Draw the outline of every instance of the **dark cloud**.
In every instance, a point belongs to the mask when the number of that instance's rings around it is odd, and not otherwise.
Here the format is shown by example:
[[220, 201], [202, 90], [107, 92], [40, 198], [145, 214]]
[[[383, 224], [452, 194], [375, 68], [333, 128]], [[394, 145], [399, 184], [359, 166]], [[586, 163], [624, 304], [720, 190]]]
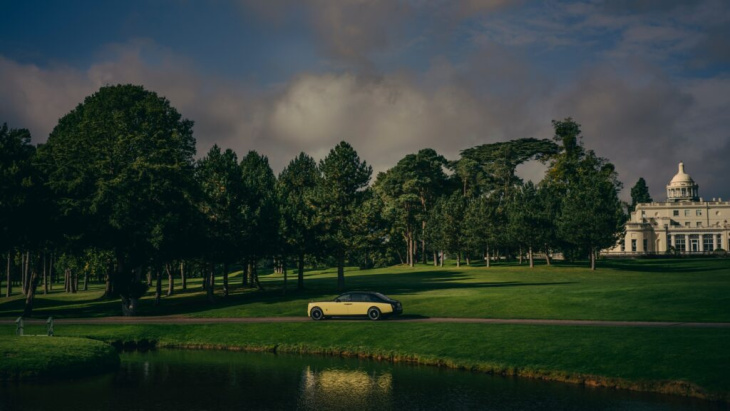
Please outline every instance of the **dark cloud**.
[[[699, 77], [681, 70], [692, 50], [705, 50], [705, 59], [722, 63], [725, 33], [716, 1], [701, 2], [684, 21], [656, 15], [675, 16], [684, 5], [638, 4], [636, 13], [620, 13], [605, 9], [609, 3], [550, 3], [549, 7], [535, 8], [534, 3], [525, 3], [523, 15], [509, 1], [358, 1], [285, 0], [280, 2], [242, 2], [244, 12], [253, 12], [273, 23], [273, 31], [299, 17], [326, 56], [318, 72], [295, 70], [294, 77], [278, 79], [276, 84], [252, 85], [241, 79], [217, 77], [203, 71], [191, 58], [149, 40], [133, 40], [104, 47], [90, 66], [79, 69], [62, 66], [39, 67], [0, 57], [1, 114], [12, 127], [29, 127], [38, 142], [44, 140], [59, 118], [104, 84], [137, 83], [166, 97], [186, 117], [194, 120], [199, 155], [204, 155], [214, 143], [242, 154], [253, 149], [266, 155], [277, 172], [302, 150], [320, 159], [339, 141], [348, 140], [377, 171], [386, 170], [407, 154], [429, 146], [454, 160], [462, 149], [481, 144], [525, 137], [552, 138], [551, 120], [570, 116], [583, 125], [586, 146], [615, 163], [627, 190], [641, 177], [645, 177], [656, 200], [664, 199], [664, 188], [681, 160], [698, 183], [703, 197], [730, 197], [725, 179], [729, 175], [730, 79], [722, 68]], [[378, 67], [373, 56], [407, 47], [420, 35], [426, 43], [439, 35], [439, 30], [446, 30], [444, 46], [458, 47], [458, 53], [446, 47], [424, 47], [425, 58], [417, 69]], [[539, 180], [544, 170], [533, 164], [520, 170], [527, 179]], [[416, 23], [425, 25], [414, 32], [407, 26]], [[602, 35], [612, 39], [596, 46]], [[154, 64], [144, 57], [154, 55]], [[713, 21], [707, 26], [696, 22]]]

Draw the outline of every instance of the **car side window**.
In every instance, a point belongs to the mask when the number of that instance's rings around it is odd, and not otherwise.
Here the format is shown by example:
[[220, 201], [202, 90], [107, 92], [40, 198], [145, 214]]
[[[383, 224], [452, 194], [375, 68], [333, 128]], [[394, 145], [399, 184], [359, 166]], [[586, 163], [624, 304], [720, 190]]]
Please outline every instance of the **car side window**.
[[365, 297], [361, 294], [352, 294], [352, 301], [355, 302], [360, 302], [367, 301], [362, 297]]
[[351, 299], [351, 295], [347, 294], [346, 295], [342, 295], [337, 298], [336, 300], [342, 302], [348, 302], [352, 301]]

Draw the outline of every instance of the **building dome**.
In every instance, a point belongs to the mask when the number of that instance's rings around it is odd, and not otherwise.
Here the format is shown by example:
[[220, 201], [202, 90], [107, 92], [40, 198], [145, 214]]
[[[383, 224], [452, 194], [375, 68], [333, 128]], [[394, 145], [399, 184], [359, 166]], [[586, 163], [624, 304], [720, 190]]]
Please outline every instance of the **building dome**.
[[685, 171], [683, 162], [679, 162], [678, 171], [667, 186], [667, 201], [673, 202], [680, 201], [699, 201], [698, 186], [690, 176]]
[[683, 162], [680, 162], [678, 172], [671, 180], [670, 185], [682, 185], [679, 183], [685, 183], [694, 184], [694, 182], [690, 175], [686, 174], [684, 170], [684, 166]]

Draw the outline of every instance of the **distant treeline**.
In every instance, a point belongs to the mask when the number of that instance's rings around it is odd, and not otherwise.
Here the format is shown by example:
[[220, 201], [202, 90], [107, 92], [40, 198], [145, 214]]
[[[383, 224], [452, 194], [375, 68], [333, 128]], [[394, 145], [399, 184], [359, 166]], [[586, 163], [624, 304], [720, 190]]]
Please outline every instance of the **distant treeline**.
[[[277, 177], [269, 165], [267, 157], [251, 150], [240, 160], [234, 151], [214, 146], [204, 157], [196, 161], [192, 121], [182, 118], [168, 100], [137, 85], [104, 86], [59, 120], [45, 144], [32, 145], [28, 130], [0, 128], [0, 251], [7, 256], [6, 295], [11, 295], [13, 283], [21, 283], [29, 315], [38, 282], [54, 271], [63, 272], [74, 291], [80, 271], [104, 277], [107, 297], [121, 296], [126, 313], [134, 313], [136, 301], [148, 288], [144, 275], [155, 274], [159, 299], [162, 271], [172, 278], [178, 272], [184, 281], [185, 263], [203, 273], [212, 299], [216, 271], [223, 272], [223, 294], [227, 293], [229, 267], [235, 264], [244, 268], [244, 284], [258, 284], [257, 267], [264, 263], [281, 270], [296, 266], [298, 288], [304, 287], [303, 267], [314, 262], [338, 266], [338, 289], [345, 288], [343, 267], [348, 264], [366, 267], [423, 262], [442, 264], [445, 256], [468, 264], [475, 259], [489, 263], [495, 258], [528, 258], [532, 267], [533, 253], [539, 252], [549, 263], [551, 254], [559, 252], [567, 258], [590, 258], [593, 268], [598, 250], [615, 245], [625, 220], [625, 206], [617, 199], [621, 186], [613, 165], [582, 145], [580, 125], [569, 118], [553, 122], [553, 139], [523, 138], [464, 149], [458, 160], [449, 161], [430, 147], [408, 155], [372, 181], [372, 168], [343, 140], [319, 163], [305, 153], [298, 154]], [[537, 184], [524, 182], [514, 174], [517, 166], [533, 159], [547, 164], [546, 176]]]

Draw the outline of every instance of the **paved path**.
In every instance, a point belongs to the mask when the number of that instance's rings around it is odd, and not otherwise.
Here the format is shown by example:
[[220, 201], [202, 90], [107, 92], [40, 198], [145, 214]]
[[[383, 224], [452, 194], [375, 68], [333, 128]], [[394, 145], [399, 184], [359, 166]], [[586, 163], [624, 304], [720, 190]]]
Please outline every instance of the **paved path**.
[[[468, 318], [417, 318], [401, 317], [387, 320], [387, 322], [436, 323], [500, 324], [554, 325], [559, 326], [587, 326], [610, 327], [669, 327], [692, 328], [730, 328], [730, 323], [671, 322], [625, 321], [560, 320], [546, 319], [490, 319]], [[176, 316], [159, 316], [157, 317], [108, 317], [98, 318], [54, 319], [54, 324], [212, 324], [235, 323], [275, 323], [308, 322], [313, 320], [303, 316], [295, 317], [259, 317], [237, 318], [196, 318]], [[26, 324], [45, 323], [45, 319], [25, 319]], [[0, 318], [0, 324], [13, 324], [16, 319]], [[368, 321], [365, 319], [348, 321]]]

